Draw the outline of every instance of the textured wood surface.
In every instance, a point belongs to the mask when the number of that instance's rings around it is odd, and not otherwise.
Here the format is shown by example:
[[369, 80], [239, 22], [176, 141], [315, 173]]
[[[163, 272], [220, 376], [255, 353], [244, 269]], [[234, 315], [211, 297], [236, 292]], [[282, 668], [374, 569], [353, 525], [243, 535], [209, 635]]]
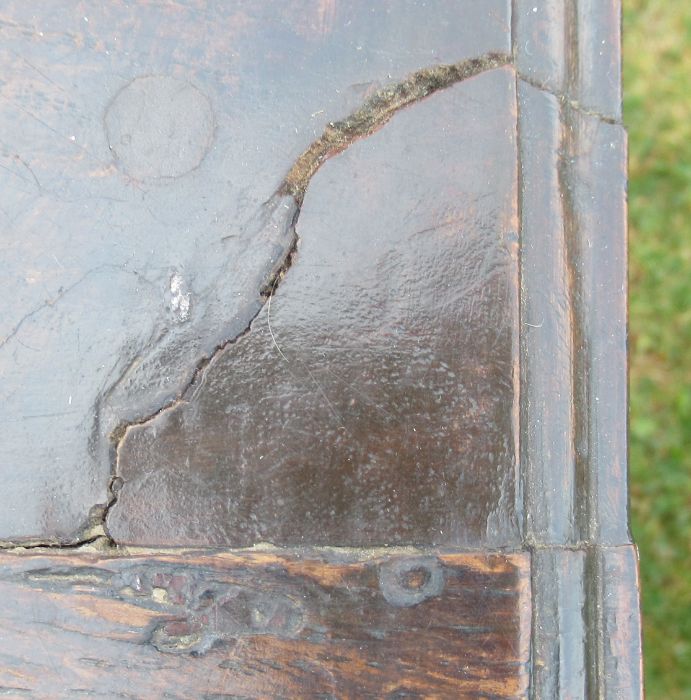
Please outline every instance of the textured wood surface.
[[529, 682], [530, 598], [529, 556], [425, 553], [374, 554], [364, 560], [355, 554], [304, 553], [299, 558], [281, 553], [154, 555], [108, 558], [94, 556], [6, 555], [0, 556], [0, 693], [17, 697], [56, 698], [93, 697], [116, 698], [351, 698], [474, 697], [515, 698], [524, 696]]
[[9, 2], [0, 6], [0, 240], [2, 252], [0, 283], [0, 547], [9, 550], [0, 557], [0, 695], [11, 697], [424, 697], [641, 698], [636, 552], [627, 527], [625, 135], [621, 120], [619, 0], [390, 0], [293, 0], [282, 2], [171, 0]]
[[519, 81], [518, 93], [521, 178], [521, 468], [525, 498], [524, 538], [533, 545], [533, 671], [530, 690], [534, 698], [571, 697], [642, 698], [641, 647], [636, 553], [628, 530], [626, 471], [626, 135], [621, 122], [619, 2], [514, 2], [515, 58]]
[[[216, 354], [185, 399], [128, 430], [118, 445], [117, 474], [124, 482], [106, 523], [113, 539], [126, 544], [249, 546], [261, 540], [281, 545], [311, 544], [353, 546], [386, 544], [518, 545], [515, 478], [517, 417], [515, 374], [518, 303], [515, 76], [511, 68], [497, 68], [454, 85], [395, 115], [390, 122], [323, 165], [311, 180], [294, 226], [298, 238], [290, 266], [246, 335]], [[209, 516], [190, 519], [190, 510]]]
[[[294, 487], [311, 501], [322, 496], [306, 478], [330, 462], [332, 470], [364, 450], [358, 421], [370, 424], [391, 443], [392, 455], [373, 455], [373, 471], [401, 456], [408, 479], [424, 480], [434, 516], [395, 539], [428, 542], [465, 479], [457, 451], [463, 446], [479, 463], [467, 486], [478, 484], [477, 514], [467, 513], [474, 539], [495, 512], [504, 538], [510, 530], [515, 488], [515, 413], [512, 380], [517, 309], [516, 289], [515, 99], [506, 70], [493, 77], [488, 69], [510, 60], [510, 11], [506, 0], [385, 3], [297, 0], [281, 3], [193, 0], [138, 3], [48, 0], [37, 10], [22, 2], [5, 2], [0, 9], [0, 57], [5, 81], [0, 109], [2, 155], [4, 302], [0, 319], [3, 440], [0, 444], [0, 537], [14, 541], [83, 540], [111, 498], [109, 479], [118, 470], [115, 453], [128, 425], [138, 426], [202, 391], [210, 360], [224, 345], [232, 358], [246, 345], [258, 346], [246, 358], [268, 363], [265, 388], [236, 386], [257, 401], [233, 405], [231, 376], [212, 382], [229, 385], [219, 404], [207, 442], [187, 469], [184, 443], [174, 450], [184, 461], [149, 470], [130, 454], [116, 525], [122, 539], [243, 545], [261, 535], [287, 540], [328, 532], [329, 507], [310, 524], [304, 503], [294, 503], [306, 523], [302, 533], [282, 537], [280, 524], [254, 526], [243, 513], [246, 502], [282, 512], [260, 492], [275, 462], [289, 503]], [[147, 525], [126, 500], [147, 482], [157, 495], [190, 490], [202, 532], [190, 532], [183, 492], [157, 507], [171, 509], [169, 522]], [[477, 292], [461, 300], [462, 286], [450, 288], [448, 298], [434, 299], [434, 281], [419, 289], [431, 269], [414, 269], [415, 250], [428, 256], [436, 241], [440, 260], [477, 283]], [[339, 146], [302, 170], [316, 173], [319, 198], [293, 168], [313, 144], [363, 107], [370, 129], [345, 131]], [[487, 72], [442, 94], [445, 82], [435, 69], [490, 55], [504, 57], [487, 64]], [[340, 533], [353, 526], [358, 493], [345, 491], [333, 519]], [[283, 274], [303, 279], [302, 319], [284, 303]], [[430, 337], [430, 325], [440, 317], [468, 338], [459, 345]], [[389, 498], [393, 508], [413, 506], [416, 498], [400, 504], [386, 467], [374, 512]], [[379, 527], [349, 540], [385, 544], [392, 529], [381, 514]], [[267, 335], [269, 290], [279, 346], [288, 342], [285, 361]], [[312, 254], [295, 248], [297, 234], [305, 247], [318, 245], [328, 224], [333, 242]], [[319, 216], [332, 208], [339, 225], [358, 212], [342, 235]], [[297, 321], [306, 333], [298, 347], [285, 333]], [[235, 455], [215, 438], [219, 431], [242, 445]], [[228, 503], [228, 493], [236, 479], [244, 487], [237, 503]], [[408, 384], [417, 399], [390, 405]], [[423, 437], [435, 420], [440, 449], [431, 455], [432, 434]], [[455, 414], [466, 413], [473, 426], [454, 428]], [[328, 292], [343, 304], [326, 317]], [[244, 522], [219, 524], [230, 509]], [[370, 324], [347, 323], [364, 309]], [[419, 430], [411, 421], [417, 413], [429, 416]], [[306, 219], [295, 224], [304, 194]], [[293, 456], [276, 454], [284, 444], [297, 451]], [[285, 187], [290, 172], [302, 191]], [[258, 474], [253, 482], [239, 476], [242, 469]], [[491, 178], [477, 177], [494, 160]], [[396, 383], [399, 394], [377, 394]], [[300, 477], [298, 453], [308, 458]], [[249, 447], [266, 441], [266, 454]], [[467, 432], [480, 439], [459, 444]], [[456, 539], [448, 526], [442, 540]]]

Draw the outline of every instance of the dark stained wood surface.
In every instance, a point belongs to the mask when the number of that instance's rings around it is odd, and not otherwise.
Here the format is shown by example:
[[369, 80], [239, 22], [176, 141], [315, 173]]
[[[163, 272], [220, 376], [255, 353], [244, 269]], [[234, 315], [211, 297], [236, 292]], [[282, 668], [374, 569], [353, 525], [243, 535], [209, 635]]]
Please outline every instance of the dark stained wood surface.
[[539, 698], [586, 698], [590, 687], [589, 666], [593, 663], [588, 651], [586, 597], [586, 552], [559, 548], [546, 548], [535, 551], [533, 555], [533, 591], [534, 595], [533, 618], [533, 671], [531, 682], [533, 696]]
[[53, 698], [95, 697], [114, 698], [391, 698], [524, 697], [529, 681], [530, 580], [528, 555], [447, 554], [428, 552], [376, 553], [363, 557], [313, 552], [297, 557], [278, 552], [136, 556], [109, 558], [94, 556], [0, 555], [0, 692], [18, 697]]
[[642, 654], [638, 592], [638, 557], [634, 546], [598, 547], [591, 553], [592, 561], [588, 584], [595, 589], [590, 591], [591, 600], [601, 600], [602, 604], [596, 608], [595, 615], [601, 634], [590, 640], [591, 660], [589, 671], [591, 675], [591, 687], [597, 687], [602, 697], [611, 698], [643, 698]]
[[316, 697], [559, 697], [638, 698], [642, 696], [636, 553], [628, 533], [626, 479], [626, 315], [625, 136], [620, 111], [619, 0], [432, 0], [293, 0], [282, 2], [175, 0], [9, 2], [0, 7], [0, 419], [0, 578], [0, 694], [9, 697]]
[[519, 85], [522, 203], [521, 255], [522, 304], [521, 441], [521, 462], [523, 479], [526, 486], [526, 534], [543, 544], [575, 543], [579, 541], [579, 488], [576, 466], [574, 395], [576, 391], [570, 376], [576, 352], [573, 335], [574, 317], [560, 167], [563, 130], [560, 100], [552, 94], [521, 81]]
[[533, 609], [531, 694], [537, 698], [570, 697], [638, 698], [643, 696], [636, 554], [628, 529], [626, 474], [626, 231], [625, 200], [626, 136], [621, 121], [619, 2], [550, 2], [540, 4], [519, 0], [514, 5], [514, 41], [518, 86], [521, 219], [521, 470], [524, 498], [524, 539], [532, 545]]
[[[506, 0], [487, 0], [480, 10], [472, 0], [379, 3], [300, 0], [290, 3], [173, 1], [140, 3], [48, 0], [38, 10], [23, 2], [5, 2], [0, 9], [0, 56], [4, 78], [0, 115], [3, 138], [1, 178], [4, 303], [0, 317], [3, 440], [0, 446], [0, 538], [78, 541], [93, 524], [93, 505], [107, 503], [114, 448], [126, 424], [144, 421], [179, 398], [213, 351], [243, 334], [266, 301], [265, 288], [273, 270], [291, 252], [295, 198], [275, 198], [293, 164], [327, 126], [356, 110], [379, 88], [397, 83], [418, 70], [496, 53], [510, 54], [510, 11]], [[422, 227], [460, 214], [453, 209], [477, 201], [456, 187], [438, 200]], [[482, 98], [510, 119], [511, 97], [486, 91]], [[510, 181], [496, 200], [504, 220], [511, 212]], [[406, 143], [389, 144], [390, 155], [405, 173]], [[432, 127], [444, 148], [443, 131], [455, 123], [447, 105], [447, 115]], [[495, 238], [509, 233], [508, 221], [486, 221]], [[426, 208], [419, 198], [410, 200], [411, 224]], [[510, 150], [514, 133], [496, 135]], [[301, 394], [314, 391], [310, 383], [296, 387]], [[379, 210], [385, 203], [372, 198], [369, 204]], [[379, 234], [375, 227], [366, 233], [374, 241]]]
[[511, 545], [519, 542], [516, 506], [516, 329], [518, 319], [515, 76], [510, 68], [491, 70], [445, 90], [397, 114], [386, 126], [326, 163], [311, 180], [294, 227], [298, 238], [291, 263], [247, 334], [217, 353], [188, 394], [149, 421], [129, 428], [119, 444], [116, 472], [124, 482], [106, 525], [114, 540], [129, 544], [249, 546], [261, 540], [281, 545], [314, 544], [353, 546], [387, 544]]

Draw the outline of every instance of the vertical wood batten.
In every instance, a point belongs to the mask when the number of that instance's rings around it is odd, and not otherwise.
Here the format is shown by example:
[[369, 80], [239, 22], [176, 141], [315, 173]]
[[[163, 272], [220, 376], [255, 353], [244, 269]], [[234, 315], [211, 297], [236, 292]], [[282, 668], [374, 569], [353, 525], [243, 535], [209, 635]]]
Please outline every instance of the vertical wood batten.
[[535, 550], [532, 561], [534, 606], [533, 623], [533, 671], [531, 681], [532, 698], [582, 698], [587, 696], [587, 679], [584, 642], [586, 637], [584, 610], [585, 600], [584, 577], [586, 556], [585, 552], [553, 548]]
[[626, 408], [627, 404], [626, 343], [626, 312], [625, 157], [626, 141], [624, 129], [573, 109], [567, 109], [568, 140], [565, 167], [567, 181], [573, 270], [575, 281], [575, 323], [578, 343], [576, 369], [579, 385], [577, 395], [578, 449], [583, 479], [582, 538], [590, 542], [609, 545], [627, 544], [630, 540], [628, 528]]
[[[521, 406], [522, 470], [526, 508], [526, 540], [532, 547], [533, 622], [531, 696], [535, 698], [570, 697], [641, 698], [642, 688], [636, 549], [630, 542], [627, 502], [626, 267], [626, 136], [621, 120], [620, 1], [571, 0], [536, 3], [514, 0], [513, 45], [519, 80], [519, 135], [521, 166]], [[569, 391], [570, 413], [564, 413], [564, 397], [547, 379], [559, 371], [561, 391]], [[554, 448], [569, 446], [566, 459], [555, 459]], [[555, 164], [556, 186], [545, 160]]]
[[592, 112], [618, 122], [621, 118], [621, 61], [620, 57], [621, 35], [621, 0], [570, 0], [575, 3], [577, 23], [576, 31], [579, 68], [577, 72], [572, 74], [576, 79], [572, 84], [572, 97], [584, 111]]
[[630, 545], [621, 547], [603, 547], [593, 551], [592, 555], [596, 557], [596, 573], [601, 585], [600, 599], [601, 605], [598, 610], [598, 628], [602, 630], [600, 642], [597, 647], [597, 697], [617, 699], [643, 698], [641, 625], [638, 596], [639, 585], [638, 572], [638, 557], [635, 547]]
[[626, 132], [617, 122], [621, 113], [620, 32], [620, 0], [571, 0], [571, 15], [568, 86], [569, 102], [564, 105], [565, 138], [563, 147], [562, 174], [574, 291], [574, 334], [577, 342], [575, 367], [578, 380], [576, 410], [576, 436], [578, 467], [582, 481], [581, 538], [592, 543], [614, 545], [629, 544], [627, 478], [627, 455], [626, 172]]
[[522, 213], [521, 234], [521, 353], [522, 361], [521, 406], [522, 464], [526, 498], [526, 536], [529, 542], [542, 545], [557, 544], [575, 544], [578, 539], [575, 517], [575, 464], [573, 438], [573, 409], [572, 368], [573, 364], [571, 294], [559, 177], [559, 153], [561, 138], [560, 104], [554, 96], [519, 80], [519, 117]]

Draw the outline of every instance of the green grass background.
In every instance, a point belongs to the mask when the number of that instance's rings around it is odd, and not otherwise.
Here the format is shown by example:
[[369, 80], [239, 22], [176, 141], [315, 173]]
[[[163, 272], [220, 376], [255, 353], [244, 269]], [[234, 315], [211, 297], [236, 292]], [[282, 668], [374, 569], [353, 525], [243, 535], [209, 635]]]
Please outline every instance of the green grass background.
[[633, 534], [640, 550], [644, 639], [644, 661], [647, 698], [655, 700], [691, 697], [691, 0], [624, 0], [624, 114], [629, 133], [630, 339], [630, 477]]

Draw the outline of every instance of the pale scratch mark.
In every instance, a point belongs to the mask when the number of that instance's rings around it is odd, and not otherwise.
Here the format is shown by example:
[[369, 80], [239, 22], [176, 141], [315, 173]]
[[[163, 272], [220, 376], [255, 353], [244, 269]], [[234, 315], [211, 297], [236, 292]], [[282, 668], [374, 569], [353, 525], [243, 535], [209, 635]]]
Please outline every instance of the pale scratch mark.
[[7, 210], [0, 206], [0, 213], [2, 213], [10, 224], [13, 223], [14, 219], [9, 213]]
[[109, 163], [105, 162], [100, 159], [86, 148], [65, 134], [53, 127], [35, 114], [29, 110], [3, 95], [0, 95], [5, 101], [31, 118], [48, 130], [82, 152], [95, 163], [103, 167], [108, 167]]
[[13, 30], [21, 35], [33, 38], [38, 34], [38, 36], [48, 38], [55, 38], [55, 37], [68, 39], [75, 44], [81, 35], [68, 31], [37, 31], [35, 26], [5, 18], [0, 19], [0, 20], [0, 31], [6, 30]]
[[64, 93], [68, 95], [70, 94], [59, 84], [52, 79], [34, 64], [22, 55], [11, 49], [10, 48], [10, 52], [17, 58], [21, 60], [32, 69], [42, 77], [49, 83], [56, 87]]
[[[351, 391], [376, 410], [391, 419], [396, 418], [393, 413], [386, 409], [384, 405], [379, 403], [364, 391], [358, 388], [355, 382], [350, 382], [329, 367], [325, 367], [324, 371], [332, 376]], [[346, 350], [350, 350], [350, 348], [343, 348]]]
[[40, 349], [29, 345], [25, 343], [18, 338], [17, 339], [17, 343], [23, 347], [29, 350], [36, 352], [40, 352]]
[[61, 288], [53, 299], [48, 299], [27, 313], [19, 320], [8, 334], [0, 342], [0, 350], [16, 336], [26, 322], [47, 308], [52, 308], [57, 304], [68, 294], [81, 284], [91, 275], [102, 271], [105, 269], [115, 269], [126, 274], [132, 274], [138, 278], [142, 277], [137, 272], [125, 269], [119, 266], [111, 264], [104, 264], [89, 270], [85, 273], [77, 280], [66, 288]]
[[[297, 379], [296, 375], [290, 369], [290, 361], [281, 348], [278, 343], [270, 323], [271, 302], [274, 295], [278, 280], [278, 276], [274, 281], [271, 291], [267, 301], [267, 326], [274, 346], [279, 354], [288, 365], [288, 368], [293, 377]], [[302, 366], [306, 371], [319, 392], [324, 399], [333, 415], [343, 424], [343, 418], [336, 409], [331, 401], [328, 397], [323, 388], [307, 365], [296, 361], [296, 363]]]
[[22, 157], [17, 154], [13, 157], [19, 161], [30, 174], [40, 194], [43, 192], [43, 188], [34, 171], [31, 167]]
[[273, 344], [278, 352], [285, 362], [289, 364], [289, 360], [288, 359], [278, 344], [275, 336], [271, 327], [270, 320], [271, 304], [273, 296], [274, 295], [278, 278], [274, 282], [271, 292], [268, 299], [267, 306], [267, 325]]
[[29, 184], [33, 184], [31, 180], [18, 172], [12, 168], [0, 163], [0, 168], [11, 174], [21, 180]]
[[80, 411], [76, 410], [66, 410], [68, 411], [63, 411], [51, 413], [35, 414], [25, 414], [20, 416], [16, 418], [4, 419], [8, 422], [21, 422], [25, 420], [40, 419], [53, 418], [80, 413]]
[[85, 278], [82, 278], [73, 285], [60, 291], [55, 298], [47, 300], [26, 314], [18, 321], [10, 332], [0, 343], [0, 350], [8, 343], [15, 337], [25, 323], [45, 309], [53, 306], [59, 302], [71, 289], [79, 284]]

